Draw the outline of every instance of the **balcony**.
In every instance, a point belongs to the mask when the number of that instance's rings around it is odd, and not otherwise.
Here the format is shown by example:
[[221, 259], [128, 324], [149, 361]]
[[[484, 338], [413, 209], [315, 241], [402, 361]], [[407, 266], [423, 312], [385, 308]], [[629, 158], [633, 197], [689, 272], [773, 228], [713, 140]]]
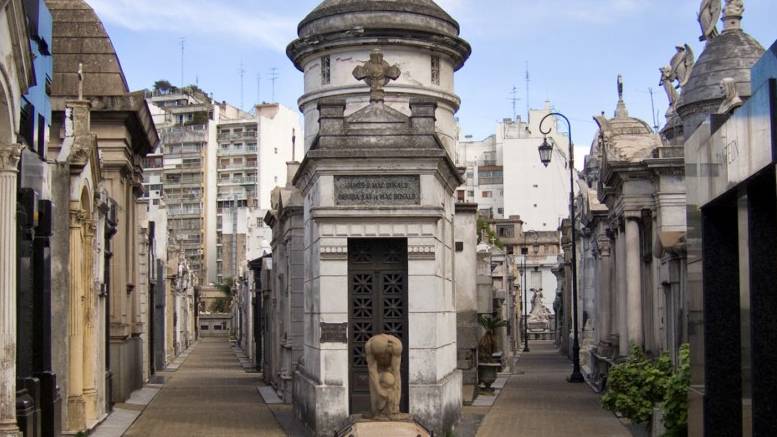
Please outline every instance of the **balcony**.
[[225, 148], [219, 147], [218, 151], [217, 156], [252, 155], [257, 153], [257, 147], [236, 147], [238, 148], [233, 147]]

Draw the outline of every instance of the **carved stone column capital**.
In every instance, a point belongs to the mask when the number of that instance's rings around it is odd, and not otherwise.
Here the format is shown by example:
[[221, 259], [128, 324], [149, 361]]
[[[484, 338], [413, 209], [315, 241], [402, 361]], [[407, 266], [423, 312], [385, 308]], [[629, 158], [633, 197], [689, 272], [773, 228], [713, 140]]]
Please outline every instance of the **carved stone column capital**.
[[78, 209], [70, 209], [69, 212], [70, 223], [70, 227], [73, 228], [80, 227], [85, 219], [86, 215], [82, 210]]
[[22, 144], [14, 143], [16, 144], [0, 144], [0, 172], [16, 171], [22, 151], [26, 147]]

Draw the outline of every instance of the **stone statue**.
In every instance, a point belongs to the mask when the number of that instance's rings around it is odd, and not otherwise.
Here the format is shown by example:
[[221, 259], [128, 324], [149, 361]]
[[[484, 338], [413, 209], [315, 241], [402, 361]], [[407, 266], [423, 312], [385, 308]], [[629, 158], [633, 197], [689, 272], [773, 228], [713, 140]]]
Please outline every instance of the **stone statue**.
[[672, 58], [670, 62], [671, 70], [672, 80], [677, 80], [679, 82], [678, 86], [685, 86], [690, 77], [695, 60], [694, 51], [686, 44], [683, 46], [676, 46], [676, 53]]
[[679, 94], [674, 84], [674, 77], [671, 66], [667, 65], [659, 69], [661, 73], [661, 80], [659, 85], [663, 87], [667, 95], [669, 103], [669, 108], [666, 114], [670, 114], [675, 111], [675, 106], [679, 98]]
[[723, 78], [720, 83], [720, 88], [724, 95], [724, 100], [721, 104], [718, 110], [718, 114], [726, 114], [739, 107], [743, 104], [743, 102], [738, 93], [735, 82], [733, 78]]
[[531, 311], [529, 315], [529, 322], [547, 322], [549, 319], [551, 314], [549, 309], [544, 306], [543, 299], [543, 295], [541, 290], [534, 289], [533, 292], [532, 302], [532, 306]]
[[699, 39], [701, 41], [707, 41], [716, 37], [719, 33], [717, 29], [717, 23], [721, 16], [721, 5], [720, 0], [703, 0], [700, 9], [698, 16], [698, 20], [701, 26], [702, 34]]
[[383, 102], [385, 95], [384, 87], [392, 80], [398, 79], [402, 73], [397, 65], [390, 66], [383, 58], [383, 55], [380, 49], [376, 49], [371, 52], [369, 61], [364, 63], [364, 65], [356, 67], [353, 72], [353, 76], [358, 80], [366, 82], [371, 87], [370, 100], [371, 103]]
[[742, 17], [744, 13], [744, 4], [743, 0], [725, 0], [726, 5], [725, 10], [725, 18], [736, 17]]
[[395, 419], [400, 415], [401, 383], [400, 367], [403, 347], [401, 341], [396, 337], [386, 334], [380, 334], [369, 339], [365, 346], [369, 375], [371, 409], [372, 419]]

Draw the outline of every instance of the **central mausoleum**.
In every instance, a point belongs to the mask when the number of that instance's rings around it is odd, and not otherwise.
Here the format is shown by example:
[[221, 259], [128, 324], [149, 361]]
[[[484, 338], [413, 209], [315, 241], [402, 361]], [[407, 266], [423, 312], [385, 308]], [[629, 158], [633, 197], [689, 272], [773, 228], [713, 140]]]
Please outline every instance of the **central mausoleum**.
[[[371, 336], [388, 332], [403, 341], [401, 409], [438, 435], [452, 430], [461, 415], [462, 377], [457, 369], [456, 316], [454, 273], [454, 190], [463, 183], [461, 172], [455, 167], [456, 115], [461, 101], [454, 92], [454, 72], [463, 66], [472, 49], [459, 35], [459, 24], [431, 0], [325, 0], [299, 24], [299, 38], [290, 44], [286, 53], [305, 77], [305, 94], [298, 100], [305, 119], [305, 156], [290, 185], [275, 194], [274, 244], [286, 244], [287, 267], [273, 265], [288, 272], [292, 336], [295, 320], [299, 320], [301, 350], [293, 374], [293, 401], [296, 413], [316, 435], [331, 435], [346, 425], [350, 416], [369, 411], [369, 384], [364, 345]], [[276, 231], [277, 223], [289, 220], [290, 202], [296, 198], [300, 204], [300, 234], [290, 233], [285, 243]], [[293, 251], [297, 248], [304, 266], [301, 281], [294, 280]], [[302, 306], [295, 311], [294, 296], [297, 287]], [[287, 242], [296, 235], [302, 240], [297, 247]]]

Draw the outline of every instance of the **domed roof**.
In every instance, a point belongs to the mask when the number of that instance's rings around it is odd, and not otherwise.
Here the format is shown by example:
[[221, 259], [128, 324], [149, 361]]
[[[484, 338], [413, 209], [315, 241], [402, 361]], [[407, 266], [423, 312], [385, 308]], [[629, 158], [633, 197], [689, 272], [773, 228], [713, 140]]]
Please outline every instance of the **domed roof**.
[[[635, 162], [650, 157], [655, 149], [661, 145], [661, 139], [646, 122], [637, 118], [630, 117], [621, 96], [613, 118], [608, 119], [603, 115], [594, 117], [600, 129], [606, 140], [607, 161], [614, 162]], [[593, 159], [590, 164], [597, 165], [602, 153], [599, 149], [598, 140], [599, 132], [593, 142], [591, 155], [595, 155], [599, 159]]]
[[686, 125], [686, 136], [690, 135], [699, 123], [692, 121], [689, 127], [688, 122], [694, 115], [701, 114], [705, 117], [709, 114], [716, 111], [724, 97], [720, 87], [720, 82], [725, 78], [732, 78], [736, 82], [736, 86], [740, 96], [748, 98], [751, 94], [751, 69], [764, 52], [764, 48], [753, 38], [738, 27], [725, 30], [719, 35], [708, 41], [705, 48], [694, 65], [687, 83], [683, 86], [677, 110]]
[[419, 30], [438, 33], [455, 37], [459, 36], [460, 28], [458, 23], [432, 0], [325, 0], [306, 17], [302, 20], [298, 27], [298, 34], [301, 39], [312, 35], [349, 30], [356, 28], [382, 28]]
[[84, 97], [123, 96], [129, 94], [129, 88], [117, 55], [112, 43], [101, 21], [91, 7], [84, 0], [47, 0], [46, 4], [51, 12], [53, 20], [53, 70], [52, 97], [78, 97], [79, 80], [78, 76], [79, 64], [83, 64], [83, 85]]

